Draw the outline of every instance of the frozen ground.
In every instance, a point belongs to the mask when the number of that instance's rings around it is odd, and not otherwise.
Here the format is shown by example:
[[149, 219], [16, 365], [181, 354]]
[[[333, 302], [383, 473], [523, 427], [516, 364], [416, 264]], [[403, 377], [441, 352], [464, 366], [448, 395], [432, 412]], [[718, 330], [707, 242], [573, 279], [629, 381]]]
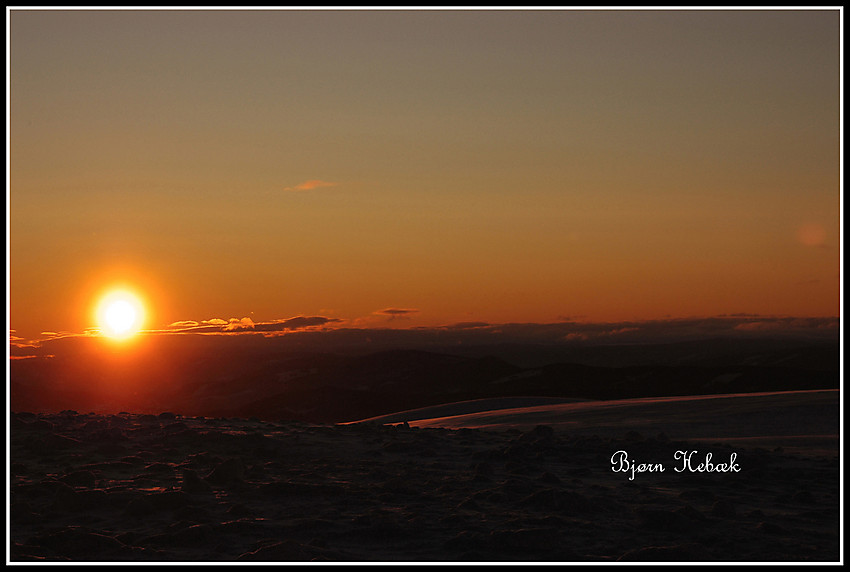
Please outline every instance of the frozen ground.
[[[833, 391], [540, 404], [497, 409], [469, 403], [433, 409], [428, 417], [394, 425], [371, 422], [331, 425], [122, 413], [117, 415], [12, 413], [10, 417], [10, 561], [272, 562], [285, 561], [420, 562], [574, 562], [655, 561], [710, 562], [835, 562], [839, 560], [840, 462], [838, 444], [839, 393]], [[612, 458], [619, 454], [654, 471], [613, 471]], [[691, 466], [677, 473], [676, 451], [696, 451]], [[714, 469], [727, 464], [724, 471], [698, 471], [710, 452]]]

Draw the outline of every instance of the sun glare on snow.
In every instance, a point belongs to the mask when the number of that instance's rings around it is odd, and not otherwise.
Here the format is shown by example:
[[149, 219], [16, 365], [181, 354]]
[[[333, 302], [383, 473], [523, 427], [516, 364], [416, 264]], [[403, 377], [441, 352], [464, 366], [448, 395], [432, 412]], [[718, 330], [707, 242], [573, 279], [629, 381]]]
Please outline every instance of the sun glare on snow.
[[131, 292], [120, 290], [109, 293], [101, 299], [96, 312], [96, 318], [101, 334], [116, 339], [126, 339], [139, 331], [144, 321], [144, 307], [140, 299]]

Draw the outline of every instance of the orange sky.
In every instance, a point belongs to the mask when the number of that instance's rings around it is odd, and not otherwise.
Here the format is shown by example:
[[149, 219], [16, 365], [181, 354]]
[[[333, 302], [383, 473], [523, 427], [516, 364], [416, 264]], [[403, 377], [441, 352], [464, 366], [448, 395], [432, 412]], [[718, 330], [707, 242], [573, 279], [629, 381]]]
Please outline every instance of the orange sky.
[[[466, 321], [545, 322], [572, 319], [607, 321], [745, 313], [802, 316], [838, 316], [840, 275], [840, 13], [836, 10], [794, 11], [217, 11], [68, 11], [12, 10], [9, 17], [9, 302], [11, 330], [28, 340], [45, 331], [79, 333], [92, 326], [91, 307], [105, 287], [131, 283], [149, 302], [149, 328], [178, 322], [249, 317], [256, 322], [319, 315], [358, 324], [435, 325]], [[392, 320], [378, 311], [389, 308], [417, 310]]]

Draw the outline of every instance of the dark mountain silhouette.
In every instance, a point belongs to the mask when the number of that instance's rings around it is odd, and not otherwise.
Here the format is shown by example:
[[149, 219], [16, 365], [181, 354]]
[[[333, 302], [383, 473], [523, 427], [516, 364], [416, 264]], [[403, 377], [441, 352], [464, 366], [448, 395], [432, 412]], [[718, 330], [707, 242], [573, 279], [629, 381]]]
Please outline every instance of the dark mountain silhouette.
[[[840, 379], [838, 345], [784, 339], [708, 340], [666, 344], [543, 347], [538, 345], [483, 346], [427, 351], [419, 349], [389, 349], [384, 351], [341, 354], [288, 349], [282, 339], [257, 336], [179, 336], [150, 336], [126, 352], [94, 339], [68, 339], [50, 348], [54, 356], [12, 360], [10, 397], [13, 411], [150, 412], [172, 411], [187, 415], [218, 417], [254, 417], [271, 420], [295, 420], [322, 423], [346, 422], [409, 409], [475, 399], [528, 396], [597, 399], [838, 388]], [[546, 364], [544, 354], [560, 359]]]

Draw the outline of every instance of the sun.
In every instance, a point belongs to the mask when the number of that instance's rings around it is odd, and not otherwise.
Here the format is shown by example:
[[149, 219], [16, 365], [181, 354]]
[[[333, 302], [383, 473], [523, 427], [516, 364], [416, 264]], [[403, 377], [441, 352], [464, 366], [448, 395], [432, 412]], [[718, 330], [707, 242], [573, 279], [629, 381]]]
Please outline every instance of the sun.
[[101, 334], [114, 339], [126, 339], [137, 333], [141, 328], [144, 321], [144, 306], [139, 297], [126, 290], [113, 290], [104, 296], [100, 301], [97, 307], [96, 314], [97, 323]]

